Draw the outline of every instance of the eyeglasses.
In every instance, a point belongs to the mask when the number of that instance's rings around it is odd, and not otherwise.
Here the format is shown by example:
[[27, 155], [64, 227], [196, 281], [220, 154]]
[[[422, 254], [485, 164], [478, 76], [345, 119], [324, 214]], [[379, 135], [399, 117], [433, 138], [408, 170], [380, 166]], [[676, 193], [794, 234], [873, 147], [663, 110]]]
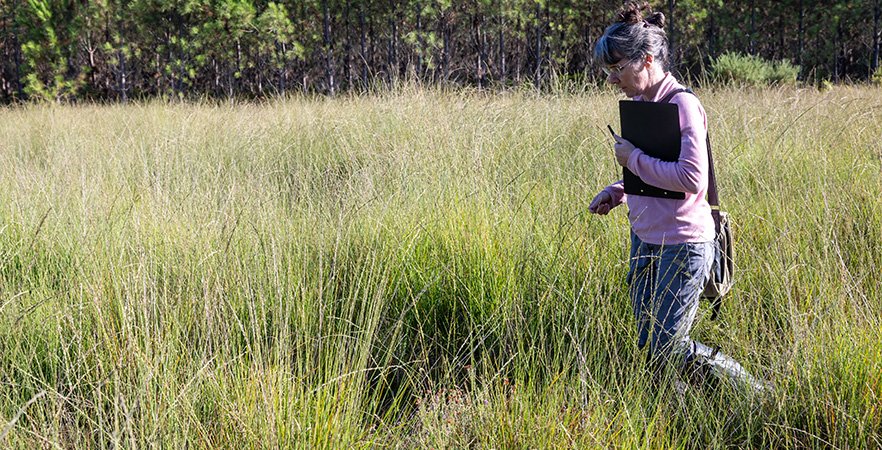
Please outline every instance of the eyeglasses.
[[602, 67], [603, 72], [608, 76], [613, 75], [618, 75], [628, 66], [635, 61], [641, 58], [643, 56], [638, 56], [627, 61], [623, 63], [607, 66]]

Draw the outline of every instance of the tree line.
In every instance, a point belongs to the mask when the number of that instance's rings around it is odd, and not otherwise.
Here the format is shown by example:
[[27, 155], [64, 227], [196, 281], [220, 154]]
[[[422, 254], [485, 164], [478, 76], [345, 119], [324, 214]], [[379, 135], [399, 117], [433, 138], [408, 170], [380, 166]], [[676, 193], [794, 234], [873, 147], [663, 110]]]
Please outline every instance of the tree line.
[[[0, 101], [6, 103], [28, 100], [119, 100], [155, 97], [264, 97], [294, 92], [336, 93], [393, 84], [402, 80], [483, 87], [529, 85], [539, 88], [562, 78], [593, 82], [603, 79], [591, 62], [593, 44], [611, 22], [622, 2], [605, 0], [277, 0], [0, 0]], [[667, 16], [674, 71], [700, 76], [718, 54], [736, 52], [799, 64], [803, 80], [867, 80], [879, 66], [881, 0], [750, 0], [731, 2], [720, 0], [668, 0], [652, 4]]]

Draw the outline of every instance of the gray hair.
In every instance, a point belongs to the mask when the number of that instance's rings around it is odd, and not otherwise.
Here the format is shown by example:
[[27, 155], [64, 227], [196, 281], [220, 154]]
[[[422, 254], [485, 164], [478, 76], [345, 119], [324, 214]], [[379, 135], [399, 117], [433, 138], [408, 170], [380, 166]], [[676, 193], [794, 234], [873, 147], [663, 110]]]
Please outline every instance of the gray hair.
[[659, 63], [664, 70], [668, 65], [668, 41], [663, 27], [664, 19], [662, 13], [656, 13], [648, 20], [640, 20], [634, 23], [617, 22], [607, 27], [604, 33], [597, 42], [594, 49], [594, 58], [602, 64], [611, 65], [623, 60], [627, 61], [639, 58], [644, 55], [653, 55], [654, 61]]

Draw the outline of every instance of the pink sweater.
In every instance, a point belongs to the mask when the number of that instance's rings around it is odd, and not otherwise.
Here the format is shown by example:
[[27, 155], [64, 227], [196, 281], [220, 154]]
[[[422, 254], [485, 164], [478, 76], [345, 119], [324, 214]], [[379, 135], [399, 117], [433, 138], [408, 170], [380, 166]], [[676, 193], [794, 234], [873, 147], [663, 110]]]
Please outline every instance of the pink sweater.
[[[678, 105], [681, 134], [680, 160], [673, 162], [665, 162], [647, 155], [639, 149], [632, 152], [627, 164], [627, 168], [647, 183], [664, 189], [687, 193], [684, 200], [667, 199], [625, 194], [622, 180], [615, 183], [604, 189], [612, 195], [614, 206], [626, 202], [629, 209], [629, 218], [633, 232], [644, 242], [655, 244], [675, 244], [710, 241], [714, 239], [714, 223], [706, 197], [709, 171], [706, 144], [707, 124], [705, 111], [696, 96], [688, 93], [681, 93], [674, 96], [670, 102]], [[658, 101], [673, 90], [682, 87], [669, 72], [662, 81], [654, 99], [645, 99], [640, 96], [634, 97], [633, 101]]]

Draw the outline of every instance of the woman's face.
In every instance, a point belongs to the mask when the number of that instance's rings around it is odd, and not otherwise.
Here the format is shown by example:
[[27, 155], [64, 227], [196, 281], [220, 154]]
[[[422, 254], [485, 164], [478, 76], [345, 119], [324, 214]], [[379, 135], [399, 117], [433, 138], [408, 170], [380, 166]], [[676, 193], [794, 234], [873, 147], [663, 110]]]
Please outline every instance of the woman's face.
[[607, 82], [616, 86], [628, 97], [630, 98], [643, 94], [646, 89], [650, 87], [649, 64], [644, 56], [629, 60], [625, 58], [621, 58], [614, 64], [607, 67]]

